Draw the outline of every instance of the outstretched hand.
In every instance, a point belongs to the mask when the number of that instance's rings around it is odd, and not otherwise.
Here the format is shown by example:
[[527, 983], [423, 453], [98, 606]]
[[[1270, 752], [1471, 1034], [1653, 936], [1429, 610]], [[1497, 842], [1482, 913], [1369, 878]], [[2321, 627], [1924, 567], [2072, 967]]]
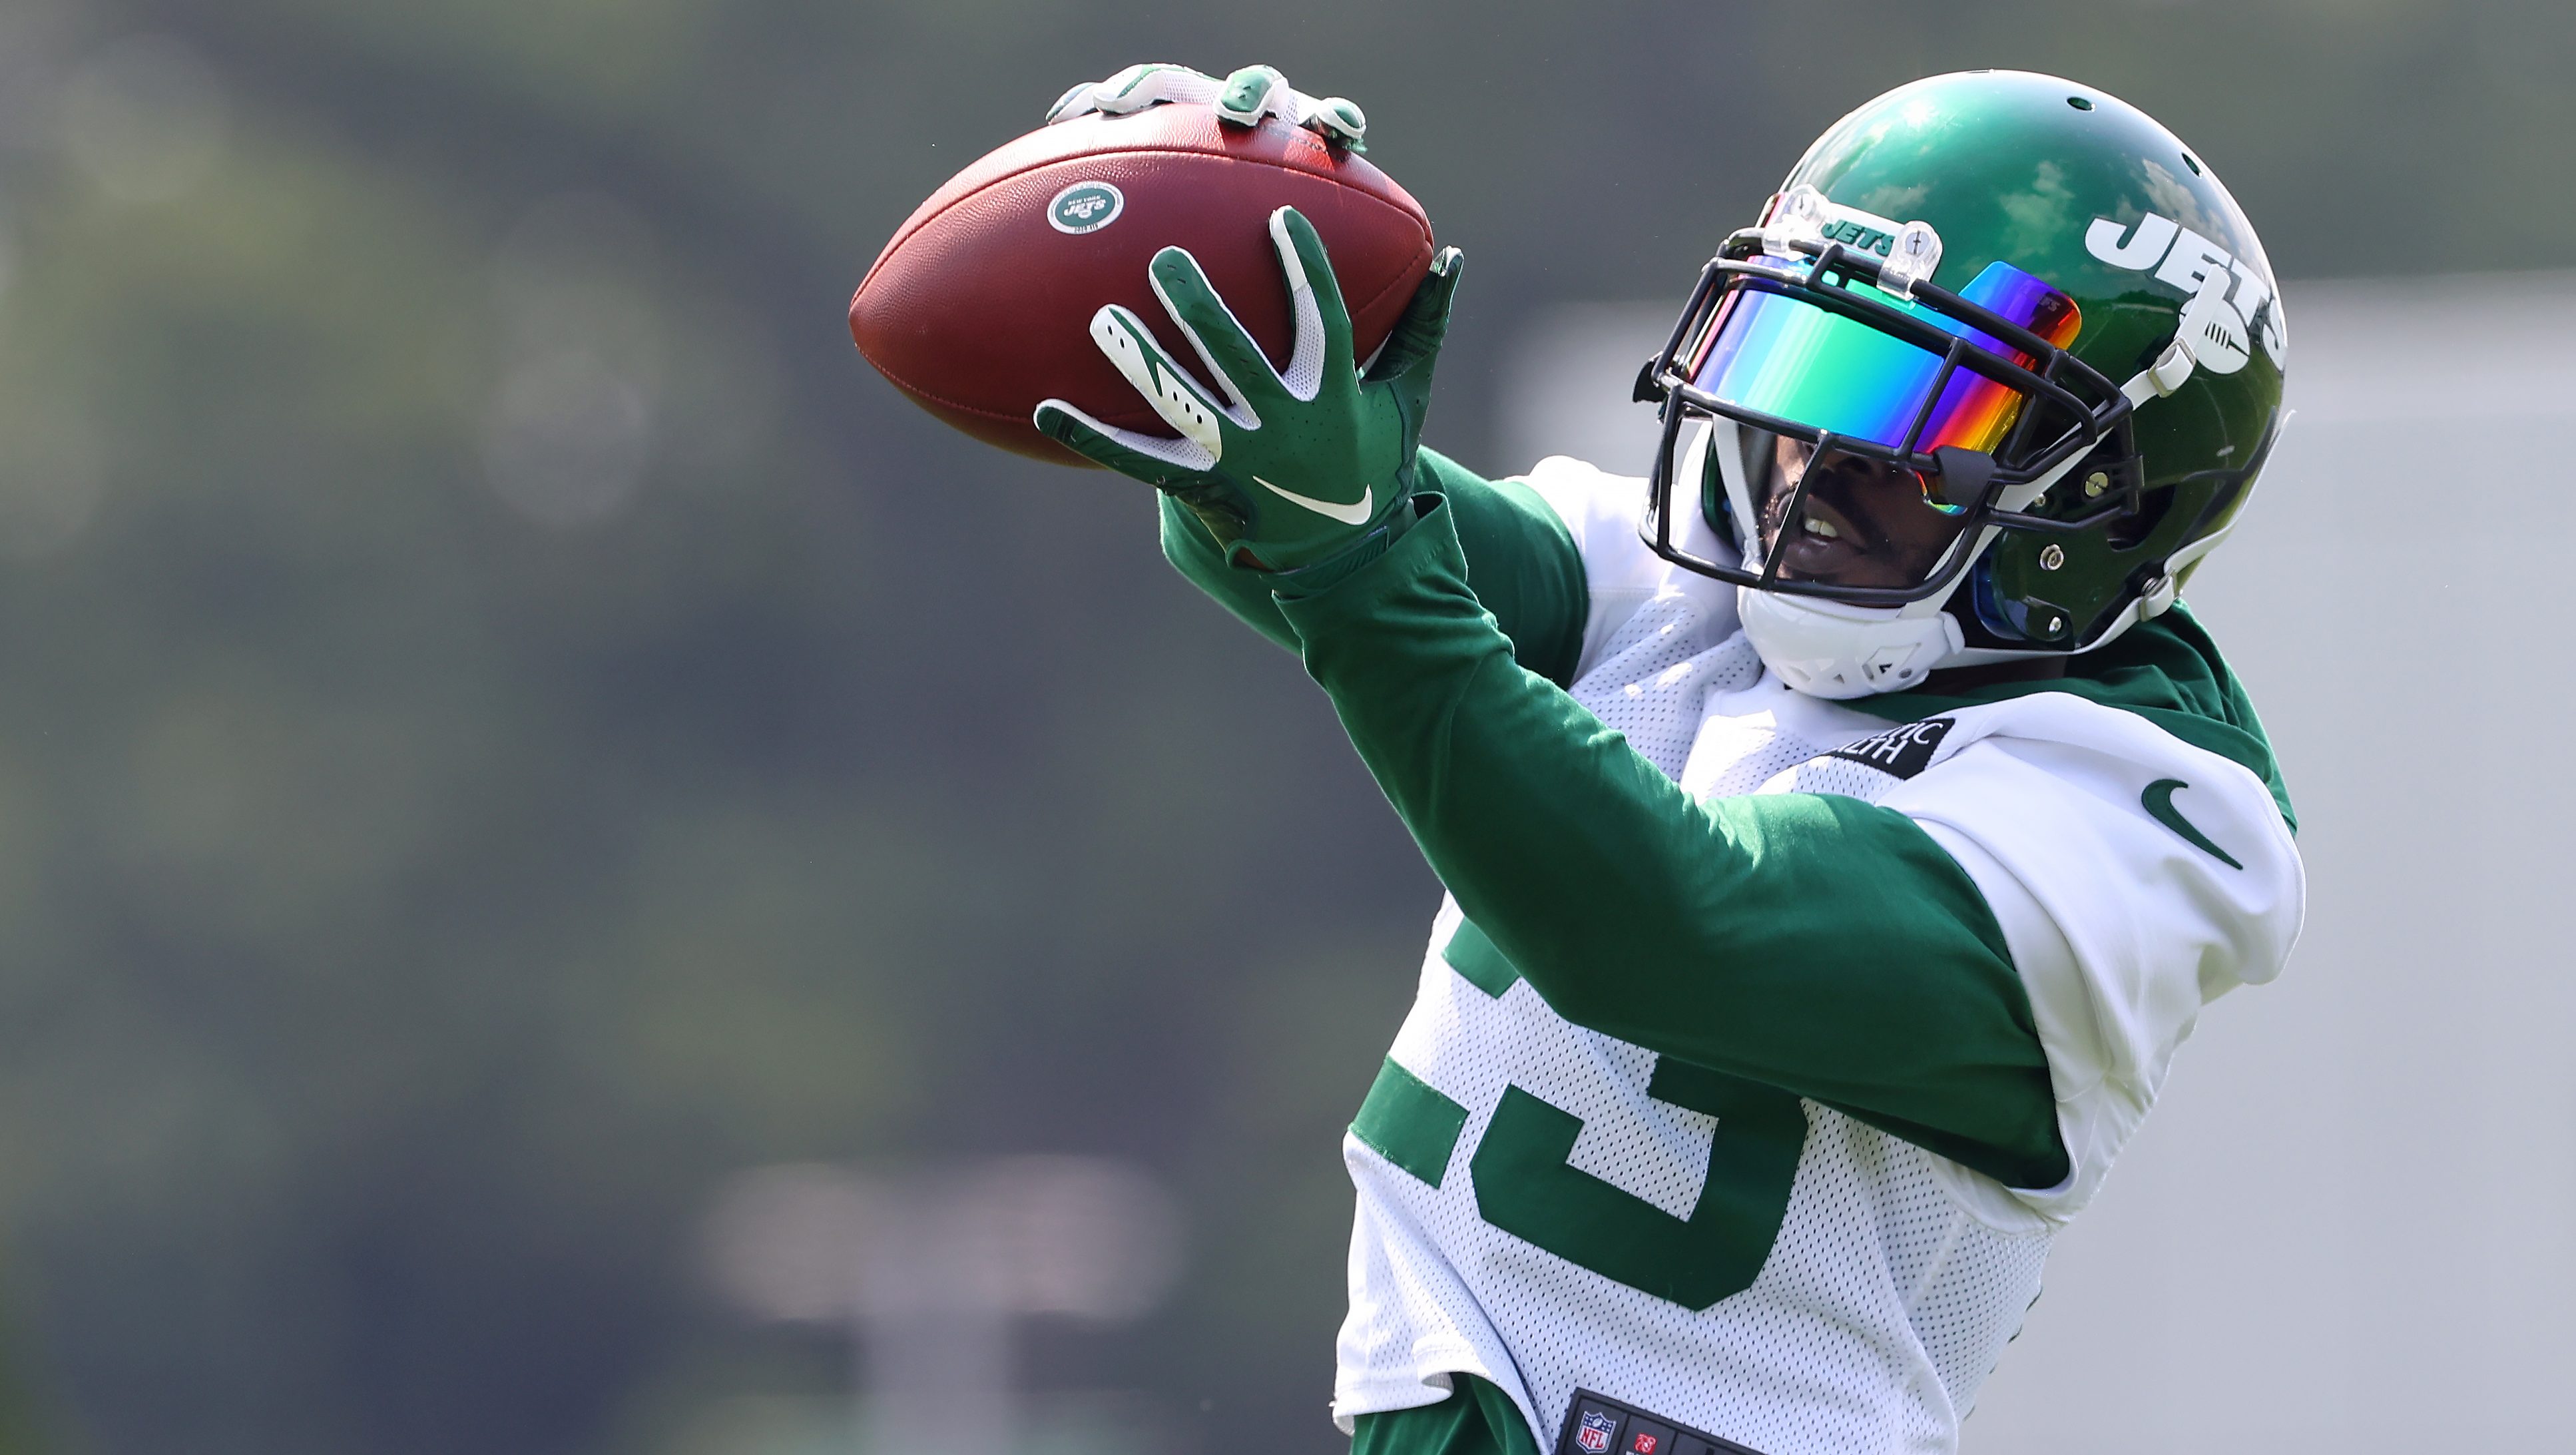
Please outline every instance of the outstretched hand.
[[1108, 426], [1062, 399], [1046, 399], [1033, 414], [1038, 430], [1094, 462], [1166, 490], [1194, 513], [1238, 565], [1288, 571], [1332, 558], [1384, 527], [1411, 498], [1420, 431], [1463, 260], [1457, 248], [1443, 249], [1365, 374], [1354, 360], [1351, 321], [1323, 244], [1310, 223], [1292, 207], [1274, 211], [1268, 225], [1290, 296], [1296, 338], [1285, 375], [1273, 368], [1187, 250], [1167, 246], [1149, 264], [1153, 290], [1193, 348], [1215, 388], [1206, 387], [1170, 360], [1138, 317], [1114, 304], [1095, 313], [1090, 328], [1096, 345], [1181, 438], [1167, 439]]

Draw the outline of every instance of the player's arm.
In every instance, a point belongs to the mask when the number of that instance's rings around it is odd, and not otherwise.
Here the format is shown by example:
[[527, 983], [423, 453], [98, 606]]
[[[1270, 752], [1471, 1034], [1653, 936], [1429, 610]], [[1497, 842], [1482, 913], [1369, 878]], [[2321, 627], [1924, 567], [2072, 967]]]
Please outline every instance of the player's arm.
[[2002, 931], [1970, 876], [1908, 816], [1853, 799], [1801, 793], [1695, 800], [1561, 690], [1521, 668], [1472, 593], [1449, 514], [1432, 501], [1416, 526], [1379, 557], [1318, 594], [1280, 600], [1310, 673], [1326, 689], [1359, 752], [1463, 910], [1558, 1013], [1593, 1030], [1830, 1104], [2019, 1188], [2053, 1187], [2068, 1172], [2046, 1057]]
[[[1428, 448], [1419, 449], [1416, 491], [1441, 495], [1449, 506], [1479, 601], [1495, 618], [1522, 666], [1560, 685], [1571, 685], [1589, 607], [1583, 560], [1564, 522], [1536, 490], [1520, 480], [1489, 481]], [[1293, 652], [1298, 642], [1277, 608], [1270, 576], [1230, 568], [1214, 537], [1194, 514], [1169, 495], [1162, 497], [1162, 546], [1167, 559], [1185, 576], [1262, 635]]]

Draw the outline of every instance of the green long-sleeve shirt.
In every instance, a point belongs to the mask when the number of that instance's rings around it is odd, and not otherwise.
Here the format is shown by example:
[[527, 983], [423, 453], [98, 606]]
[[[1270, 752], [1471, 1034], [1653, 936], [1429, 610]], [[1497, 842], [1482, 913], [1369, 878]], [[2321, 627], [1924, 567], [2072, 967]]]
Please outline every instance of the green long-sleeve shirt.
[[[2054, 1186], [2067, 1172], [2043, 1050], [2002, 933], [1971, 878], [1910, 818], [1854, 799], [1803, 793], [1694, 800], [1563, 691], [1576, 666], [1587, 612], [1582, 561], [1556, 514], [1525, 484], [1487, 482], [1426, 450], [1422, 519], [1378, 557], [1308, 597], [1278, 595], [1298, 581], [1229, 567], [1191, 516], [1167, 506], [1163, 542], [1176, 566], [1264, 635], [1296, 651], [1331, 698], [1356, 748], [1462, 910], [1560, 1016], [1673, 1057], [1807, 1096], [2019, 1187]], [[2139, 711], [2278, 782], [2251, 711], [2187, 617], [2096, 663], [2096, 677], [2010, 685], [1986, 694], [2069, 689]], [[1851, 704], [1902, 721], [1962, 704], [1899, 695]]]
[[[1537, 492], [1520, 480], [1487, 481], [1433, 451], [1424, 448], [1418, 455], [1417, 487], [1447, 499], [1465, 556], [1474, 566], [1477, 603], [1494, 615], [1522, 665], [1561, 687], [1571, 685], [1582, 641], [1588, 606], [1584, 568], [1569, 532]], [[1194, 515], [1167, 496], [1162, 498], [1162, 541], [1167, 558], [1190, 579], [1263, 636], [1294, 653], [1303, 650], [1274, 597], [1280, 579], [1268, 573], [1230, 567]]]

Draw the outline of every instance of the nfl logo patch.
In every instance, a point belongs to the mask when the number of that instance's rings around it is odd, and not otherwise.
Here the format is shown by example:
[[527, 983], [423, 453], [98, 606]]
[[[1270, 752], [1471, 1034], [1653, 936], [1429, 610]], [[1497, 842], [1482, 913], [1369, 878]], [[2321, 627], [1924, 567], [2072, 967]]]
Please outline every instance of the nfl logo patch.
[[1599, 1455], [1608, 1450], [1616, 1429], [1616, 1421], [1610, 1416], [1599, 1412], [1587, 1411], [1582, 1416], [1580, 1427], [1575, 1433], [1576, 1444], [1588, 1455]]

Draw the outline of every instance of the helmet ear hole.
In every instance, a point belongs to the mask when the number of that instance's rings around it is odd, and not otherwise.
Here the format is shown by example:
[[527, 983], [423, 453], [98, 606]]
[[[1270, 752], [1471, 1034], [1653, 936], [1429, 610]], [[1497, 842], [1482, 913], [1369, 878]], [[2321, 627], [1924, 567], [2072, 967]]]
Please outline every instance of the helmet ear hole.
[[2124, 419], [2112, 432], [2097, 442], [2091, 451], [2065, 472], [2061, 482], [2051, 487], [2045, 498], [2032, 507], [2036, 513], [2062, 520], [2083, 519], [2103, 512], [2106, 507], [2126, 505], [2118, 519], [2127, 520], [2134, 512], [2143, 487], [2143, 461], [2137, 456], [2131, 423]]
[[2105, 540], [2114, 550], [2132, 550], [2152, 536], [2172, 508], [2176, 492], [2168, 488], [2139, 493], [2129, 509], [2112, 518], [2105, 528]]

